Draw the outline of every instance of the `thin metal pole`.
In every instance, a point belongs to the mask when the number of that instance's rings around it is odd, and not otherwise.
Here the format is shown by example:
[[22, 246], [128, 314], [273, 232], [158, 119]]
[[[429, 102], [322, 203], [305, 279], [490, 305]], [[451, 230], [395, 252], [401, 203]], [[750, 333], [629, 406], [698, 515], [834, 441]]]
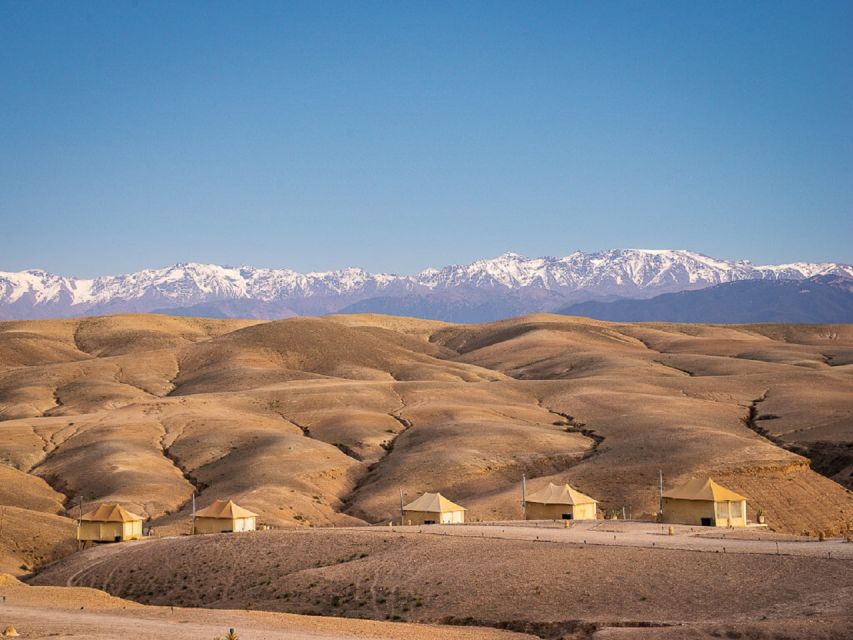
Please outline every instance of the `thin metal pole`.
[[80, 533], [82, 525], [83, 505], [83, 499], [81, 494], [78, 498], [78, 513], [77, 532], [78, 546], [78, 550], [81, 550], [85, 543], [80, 540]]
[[527, 475], [523, 474], [522, 479], [522, 499], [523, 519], [526, 520], [526, 476]]
[[196, 495], [195, 490], [193, 490], [192, 497], [192, 526], [191, 535], [195, 535], [196, 506]]
[[662, 516], [663, 512], [663, 485], [662, 470], [659, 470], [659, 477], [660, 497], [659, 512]]
[[405, 523], [404, 518], [405, 518], [404, 509], [404, 493], [401, 487], [400, 489], [400, 507], [401, 521], [401, 525], [402, 527]]

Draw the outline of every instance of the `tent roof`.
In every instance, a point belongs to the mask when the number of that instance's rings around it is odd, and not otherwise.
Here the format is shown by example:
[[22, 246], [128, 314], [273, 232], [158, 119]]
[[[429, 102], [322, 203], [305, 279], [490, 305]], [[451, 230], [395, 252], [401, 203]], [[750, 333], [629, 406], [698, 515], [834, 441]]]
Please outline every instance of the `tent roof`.
[[235, 518], [256, 517], [257, 514], [239, 506], [231, 500], [216, 500], [209, 506], [196, 512], [196, 517], [219, 518], [227, 518], [231, 519]]
[[142, 517], [128, 511], [118, 504], [100, 504], [96, 509], [85, 514], [80, 519], [86, 521], [113, 522], [120, 522], [143, 521]]
[[663, 493], [663, 497], [668, 498], [691, 500], [714, 501], [741, 501], [746, 500], [746, 498], [716, 483], [710, 478], [696, 478], [680, 486]]
[[465, 511], [465, 508], [451, 501], [443, 496], [439, 493], [425, 493], [417, 499], [403, 507], [404, 511], [437, 512], [446, 512]]
[[559, 485], [549, 483], [546, 487], [526, 497], [524, 501], [529, 502], [545, 504], [567, 504], [572, 505], [597, 503], [596, 500], [576, 490], [567, 484]]

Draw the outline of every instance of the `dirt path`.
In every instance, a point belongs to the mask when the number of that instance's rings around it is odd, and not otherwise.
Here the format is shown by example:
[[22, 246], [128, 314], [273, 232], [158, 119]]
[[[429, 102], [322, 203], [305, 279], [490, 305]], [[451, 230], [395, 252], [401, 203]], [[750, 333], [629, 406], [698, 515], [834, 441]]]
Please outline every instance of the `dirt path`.
[[0, 630], [11, 624], [25, 638], [43, 638], [54, 637], [104, 640], [129, 637], [142, 637], [155, 640], [201, 640], [223, 635], [233, 627], [242, 639], [289, 640], [347, 640], [356, 638], [394, 640], [530, 640], [531, 636], [489, 629], [445, 627], [334, 618], [324, 618], [276, 613], [144, 606], [108, 596], [96, 590], [76, 588], [23, 586], [19, 587], [0, 587]]
[[144, 539], [143, 540], [126, 542], [122, 544], [102, 545], [94, 547], [90, 547], [91, 550], [86, 550], [90, 555], [91, 558], [97, 557], [97, 561], [90, 562], [69, 576], [66, 581], [66, 586], [70, 587], [74, 586], [78, 577], [84, 573], [93, 569], [113, 555], [120, 553], [131, 545], [143, 544], [148, 541]]
[[545, 542], [698, 551], [705, 552], [800, 556], [852, 560], [853, 556], [853, 544], [840, 539], [832, 539], [821, 542], [814, 540], [801, 541], [769, 532], [749, 531], [743, 534], [755, 539], [737, 539], [730, 537], [734, 532], [729, 530], [673, 525], [674, 535], [668, 535], [668, 526], [652, 523], [598, 520], [573, 523], [569, 529], [550, 521], [526, 524], [515, 522], [483, 524], [380, 527], [360, 528], [361, 531], [370, 530], [382, 532], [417, 532], [427, 535], [441, 535], [539, 541]]

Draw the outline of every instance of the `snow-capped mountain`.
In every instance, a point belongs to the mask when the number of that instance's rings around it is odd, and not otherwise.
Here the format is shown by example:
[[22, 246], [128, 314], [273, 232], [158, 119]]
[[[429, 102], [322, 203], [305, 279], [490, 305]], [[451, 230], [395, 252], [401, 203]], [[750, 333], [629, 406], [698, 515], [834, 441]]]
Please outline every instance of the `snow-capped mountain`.
[[661, 292], [703, 287], [742, 279], [799, 279], [828, 274], [853, 275], [853, 266], [834, 263], [797, 263], [781, 265], [755, 266], [748, 261], [726, 261], [683, 250], [654, 250], [621, 249], [590, 253], [576, 252], [561, 258], [546, 257], [530, 259], [515, 253], [506, 253], [494, 259], [477, 261], [466, 266], [452, 266], [439, 270], [427, 270], [417, 276], [420, 282], [434, 289], [467, 286], [516, 289], [527, 287], [568, 291], [588, 291], [596, 295], [655, 295]]
[[395, 312], [404, 300], [403, 307], [427, 316], [431, 304], [443, 310], [439, 316], [454, 320], [454, 308], [482, 305], [484, 312], [465, 315], [466, 319], [492, 319], [507, 314], [553, 310], [575, 301], [624, 297], [639, 298], [742, 280], [800, 280], [821, 275], [853, 276], [853, 265], [833, 263], [797, 263], [781, 265], [754, 266], [750, 262], [720, 260], [689, 251], [624, 249], [589, 253], [576, 252], [564, 257], [529, 258], [510, 252], [496, 258], [426, 270], [416, 275], [373, 274], [357, 268], [303, 274], [292, 270], [186, 263], [117, 276], [82, 279], [51, 274], [44, 271], [0, 272], [0, 319], [62, 317], [108, 313], [160, 311], [186, 314], [275, 318], [291, 315], [363, 310]]

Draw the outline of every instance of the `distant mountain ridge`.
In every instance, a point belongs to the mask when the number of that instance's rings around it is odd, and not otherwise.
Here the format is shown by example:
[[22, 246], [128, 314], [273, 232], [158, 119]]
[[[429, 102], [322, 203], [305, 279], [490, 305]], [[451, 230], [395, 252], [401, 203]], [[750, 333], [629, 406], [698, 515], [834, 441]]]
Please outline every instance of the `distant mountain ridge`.
[[35, 270], [0, 273], [0, 319], [50, 318], [128, 312], [157, 312], [238, 317], [276, 318], [289, 316], [367, 310], [382, 313], [406, 313], [455, 321], [484, 321], [528, 312], [553, 311], [574, 302], [620, 298], [649, 298], [660, 294], [694, 289], [743, 280], [802, 280], [822, 275], [853, 277], [853, 265], [837, 263], [798, 263], [758, 266], [746, 261], [721, 260], [684, 250], [617, 249], [591, 253], [576, 252], [561, 258], [528, 258], [512, 252], [464, 265], [425, 270], [415, 275], [374, 274], [357, 268], [303, 274], [292, 270], [182, 263], [160, 269], [148, 269], [125, 275], [81, 279]]
[[799, 281], [789, 280], [769, 281], [747, 280], [716, 285], [702, 289], [663, 294], [650, 299], [622, 299], [610, 302], [588, 301], [561, 308], [559, 313], [617, 322], [671, 322], [736, 324], [773, 322], [818, 324], [853, 323], [853, 279], [835, 275], [824, 275]]

